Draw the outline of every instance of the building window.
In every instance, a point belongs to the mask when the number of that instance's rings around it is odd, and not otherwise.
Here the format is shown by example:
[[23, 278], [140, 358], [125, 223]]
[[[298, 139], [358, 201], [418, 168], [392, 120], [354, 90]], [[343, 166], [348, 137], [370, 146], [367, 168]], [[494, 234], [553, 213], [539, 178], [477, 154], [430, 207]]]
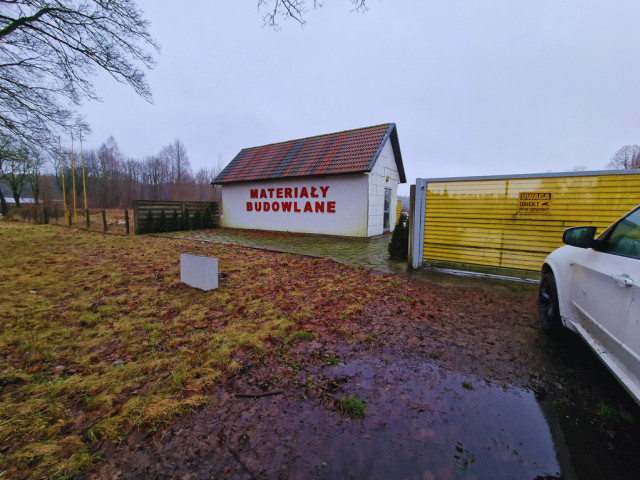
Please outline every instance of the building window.
[[391, 196], [391, 189], [385, 189], [384, 202], [384, 208], [383, 227], [384, 231], [390, 231], [390, 218]]

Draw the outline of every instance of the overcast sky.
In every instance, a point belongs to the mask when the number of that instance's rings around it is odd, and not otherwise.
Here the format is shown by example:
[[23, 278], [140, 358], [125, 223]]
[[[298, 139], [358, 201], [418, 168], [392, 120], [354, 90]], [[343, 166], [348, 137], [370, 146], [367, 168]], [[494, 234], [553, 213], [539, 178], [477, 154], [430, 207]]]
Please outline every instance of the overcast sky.
[[194, 169], [217, 165], [219, 156], [225, 166], [242, 148], [388, 122], [396, 122], [408, 182], [417, 178], [568, 171], [580, 166], [590, 170], [602, 169], [621, 145], [640, 143], [640, 44], [638, 40], [639, 0], [438, 0], [369, 0], [367, 13], [354, 13], [348, 0], [326, 0], [323, 8], [308, 13], [304, 28], [293, 21], [282, 21], [280, 32], [265, 26], [255, 0], [190, 1], [170, 4], [153, 0], [137, 0], [151, 24], [150, 31], [161, 46], [156, 68], [147, 75], [155, 97], [153, 106], [136, 96], [134, 91], [101, 75], [95, 81], [103, 102], [86, 104], [80, 109], [94, 130], [84, 147], [96, 147], [112, 134], [126, 156], [139, 159], [156, 153], [177, 137], [185, 143]]

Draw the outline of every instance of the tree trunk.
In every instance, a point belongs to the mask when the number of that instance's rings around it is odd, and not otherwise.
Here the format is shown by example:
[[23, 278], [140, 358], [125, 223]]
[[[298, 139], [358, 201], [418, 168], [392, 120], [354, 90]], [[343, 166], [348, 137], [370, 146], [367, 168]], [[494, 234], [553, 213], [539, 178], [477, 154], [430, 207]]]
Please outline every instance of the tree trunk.
[[40, 187], [40, 183], [39, 172], [36, 171], [36, 172], [31, 175], [30, 182], [32, 190], [35, 205], [37, 206], [39, 205]]
[[0, 196], [1, 212], [3, 216], [6, 216], [8, 213], [8, 206], [4, 196], [0, 188]]
[[20, 200], [20, 196], [21, 192], [14, 189], [12, 189], [12, 192], [16, 207], [17, 208], [21, 208]]

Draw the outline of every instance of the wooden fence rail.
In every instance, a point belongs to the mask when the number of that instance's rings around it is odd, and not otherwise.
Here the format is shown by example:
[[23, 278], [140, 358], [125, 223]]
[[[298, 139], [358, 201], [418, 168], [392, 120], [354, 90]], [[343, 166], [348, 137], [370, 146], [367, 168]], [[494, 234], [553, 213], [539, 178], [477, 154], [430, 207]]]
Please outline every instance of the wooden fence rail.
[[[134, 225], [134, 234], [146, 233], [147, 225], [150, 217], [155, 225], [159, 225], [164, 211], [165, 221], [169, 224], [175, 212], [181, 225], [185, 226], [185, 213], [188, 212], [189, 221], [187, 224], [191, 226], [194, 218], [198, 213], [200, 218], [203, 218], [208, 209], [212, 219], [212, 227], [221, 227], [221, 202], [172, 201], [135, 200], [133, 203]], [[183, 228], [176, 228], [179, 230]]]

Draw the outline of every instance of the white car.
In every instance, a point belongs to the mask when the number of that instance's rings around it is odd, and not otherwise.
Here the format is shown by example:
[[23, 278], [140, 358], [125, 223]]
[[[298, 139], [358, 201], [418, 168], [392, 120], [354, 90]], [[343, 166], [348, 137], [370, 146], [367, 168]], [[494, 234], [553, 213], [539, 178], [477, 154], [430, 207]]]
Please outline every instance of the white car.
[[595, 239], [596, 227], [575, 227], [567, 229], [563, 235], [563, 242], [567, 244], [551, 253], [546, 259], [542, 267], [539, 294], [539, 316], [542, 330], [553, 331], [563, 326], [575, 332], [584, 339], [636, 401], [640, 405], [640, 205], [611, 226]]

